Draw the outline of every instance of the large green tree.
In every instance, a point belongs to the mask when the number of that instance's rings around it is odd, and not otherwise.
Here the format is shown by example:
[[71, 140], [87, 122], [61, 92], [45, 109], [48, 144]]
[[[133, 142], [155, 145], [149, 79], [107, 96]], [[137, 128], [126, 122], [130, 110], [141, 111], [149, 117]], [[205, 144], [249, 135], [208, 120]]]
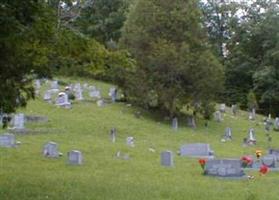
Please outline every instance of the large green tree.
[[216, 92], [220, 90], [222, 86], [223, 69], [217, 60], [210, 51], [208, 47], [208, 42], [201, 24], [201, 14], [196, 1], [192, 0], [180, 0], [176, 1], [168, 0], [138, 0], [129, 13], [128, 18], [124, 26], [121, 44], [129, 50], [135, 58], [138, 66], [135, 72], [130, 74], [129, 78], [129, 84], [126, 85], [125, 91], [130, 99], [146, 107], [156, 107], [167, 112], [171, 115], [176, 115], [185, 104], [194, 104], [207, 105], [215, 96]]
[[49, 60], [48, 56], [51, 50], [50, 45], [53, 40], [53, 13], [48, 8], [44, 2], [35, 0], [27, 0], [23, 1], [19, 0], [2, 0], [0, 4], [0, 24], [1, 28], [0, 37], [0, 78], [1, 82], [0, 87], [0, 109], [4, 112], [13, 112], [17, 107], [25, 105], [28, 99], [34, 97], [34, 92], [31, 82], [35, 76], [47, 76], [50, 74], [49, 65]]

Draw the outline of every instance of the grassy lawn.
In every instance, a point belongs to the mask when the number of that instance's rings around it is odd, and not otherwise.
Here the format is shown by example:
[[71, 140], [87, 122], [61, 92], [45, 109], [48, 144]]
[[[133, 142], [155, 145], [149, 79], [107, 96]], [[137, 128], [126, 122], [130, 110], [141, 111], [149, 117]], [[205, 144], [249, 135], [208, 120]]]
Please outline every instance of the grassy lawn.
[[[235, 119], [228, 111], [223, 122], [219, 123], [213, 121], [209, 121], [209, 127], [205, 129], [203, 120], [198, 121], [198, 128], [194, 130], [185, 126], [186, 122], [179, 121], [179, 130], [175, 133], [170, 127], [170, 122], [164, 120], [164, 116], [157, 118], [143, 111], [143, 117], [137, 119], [133, 113], [138, 110], [123, 103], [109, 104], [101, 108], [92, 101], [76, 102], [69, 111], [44, 102], [41, 98], [29, 103], [28, 107], [19, 111], [29, 115], [41, 115], [49, 117], [49, 123], [27, 123], [26, 128], [39, 131], [32, 134], [17, 135], [17, 139], [23, 143], [17, 148], [0, 148], [0, 200], [37, 200], [41, 199], [60, 200], [84, 200], [88, 199], [97, 200], [146, 200], [150, 199], [167, 200], [190, 199], [209, 200], [224, 200], [228, 199], [247, 200], [260, 200], [264, 199], [273, 200], [279, 199], [279, 172], [272, 172], [261, 178], [256, 171], [247, 173], [255, 176], [254, 180], [227, 180], [203, 176], [201, 168], [196, 159], [187, 158], [176, 155], [174, 159], [175, 167], [171, 168], [165, 168], [160, 165], [160, 152], [164, 150], [172, 150], [175, 154], [181, 145], [187, 143], [200, 142], [209, 143], [218, 158], [238, 158], [249, 153], [253, 155], [256, 149], [261, 149], [266, 153], [267, 143], [263, 125], [257, 125], [257, 122], [249, 122], [247, 113], [241, 112]], [[53, 141], [59, 143], [59, 149], [64, 155], [57, 159], [50, 159], [43, 157], [42, 152], [43, 145], [49, 141]], [[82, 151], [85, 163], [81, 166], [71, 166], [67, 164], [67, 152], [74, 149]], [[256, 131], [257, 147], [242, 147], [242, 139], [247, 136], [248, 127], [254, 127]], [[233, 141], [221, 144], [220, 140], [227, 126], [232, 127], [233, 135]], [[102, 95], [107, 97], [110, 85], [96, 81], [85, 81], [102, 89]], [[110, 143], [109, 132], [114, 126], [117, 130], [117, 136], [116, 143]], [[272, 147], [279, 147], [279, 133], [271, 132], [272, 138]], [[126, 139], [129, 135], [135, 137], [135, 148], [126, 146]], [[117, 151], [129, 154], [130, 160], [117, 159], [115, 155]], [[85, 79], [75, 80], [65, 79], [66, 82], [79, 82], [84, 83]], [[257, 120], [262, 122], [262, 116], [258, 116]], [[151, 152], [148, 148], [154, 148], [156, 152]]]

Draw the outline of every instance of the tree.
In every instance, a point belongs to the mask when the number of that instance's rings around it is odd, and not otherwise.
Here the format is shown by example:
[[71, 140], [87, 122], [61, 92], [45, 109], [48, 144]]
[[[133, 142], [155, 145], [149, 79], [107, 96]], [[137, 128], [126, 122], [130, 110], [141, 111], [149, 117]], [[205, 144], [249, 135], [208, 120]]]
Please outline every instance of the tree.
[[171, 115], [176, 115], [185, 104], [194, 103], [210, 102], [215, 96], [216, 92], [220, 90], [222, 86], [222, 82], [223, 68], [209, 50], [206, 36], [201, 26], [200, 18], [201, 14], [198, 8], [196, 1], [179, 0], [174, 2], [170, 0], [139, 0], [132, 8], [123, 29], [123, 36], [120, 43], [129, 50], [135, 58], [137, 62], [137, 67], [135, 73], [131, 73], [128, 78], [130, 83], [126, 85], [125, 90], [129, 99], [145, 107], [156, 107], [167, 112]]
[[7, 0], [2, 0], [0, 8], [0, 24], [1, 28], [0, 37], [0, 78], [1, 82], [0, 87], [0, 107], [1, 111], [9, 113], [14, 111], [17, 107], [26, 105], [27, 100], [34, 97], [34, 91], [31, 83], [34, 77], [37, 76], [41, 77], [50, 75], [49, 62], [50, 45], [53, 38], [53, 14], [43, 2], [35, 0], [28, 0], [24, 1], [16, 0], [11, 1]]

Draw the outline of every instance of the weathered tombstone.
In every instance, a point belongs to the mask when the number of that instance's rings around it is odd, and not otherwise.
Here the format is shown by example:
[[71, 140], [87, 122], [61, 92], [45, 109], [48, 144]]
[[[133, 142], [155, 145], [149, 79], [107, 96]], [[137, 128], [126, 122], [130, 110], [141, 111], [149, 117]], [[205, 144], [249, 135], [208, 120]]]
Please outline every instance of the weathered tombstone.
[[113, 87], [114, 88], [110, 88], [109, 92], [109, 96], [110, 96], [113, 103], [116, 101], [117, 95], [117, 89]]
[[68, 158], [69, 164], [77, 165], [81, 165], [83, 162], [83, 157], [81, 152], [76, 150], [71, 150], [73, 151], [68, 152]]
[[58, 95], [57, 99], [56, 100], [56, 105], [64, 108], [71, 108], [71, 104], [68, 100], [68, 95], [66, 93], [62, 92], [61, 91]]
[[134, 137], [129, 136], [129, 137], [126, 138], [126, 144], [131, 147], [134, 147], [135, 146], [134, 141]]
[[174, 154], [170, 151], [165, 151], [161, 153], [161, 165], [163, 166], [170, 167], [174, 166], [173, 155]]
[[44, 145], [43, 150], [43, 155], [47, 157], [54, 158], [55, 158], [59, 157], [60, 154], [58, 150], [58, 146], [57, 143], [53, 142], [48, 142], [48, 143]]
[[236, 104], [235, 104], [231, 106], [232, 113], [234, 116], [238, 113], [237, 112], [238, 109]]
[[250, 113], [249, 111], [249, 120], [255, 120], [256, 118], [256, 111], [254, 107]]
[[79, 101], [84, 99], [83, 96], [82, 89], [80, 88], [75, 91], [75, 96], [78, 101], [79, 99]]
[[115, 143], [116, 139], [116, 128], [112, 128], [110, 131], [110, 137], [112, 142]]
[[0, 147], [14, 147], [16, 146], [16, 142], [15, 135], [6, 133], [7, 134], [0, 135]]
[[227, 141], [232, 140], [232, 129], [229, 127], [228, 126], [225, 130], [224, 138], [223, 139]]
[[89, 89], [89, 95], [91, 98], [95, 98], [100, 99], [101, 98], [101, 94], [100, 90], [96, 89], [95, 86], [90, 86]]
[[277, 117], [276, 116], [274, 123], [274, 129], [275, 131], [279, 131], [279, 118]]
[[193, 116], [189, 116], [188, 118], [187, 116], [187, 123], [188, 127], [195, 128], [196, 128], [196, 124], [195, 119]]
[[99, 100], [96, 102], [98, 107], [103, 107], [104, 106], [104, 102], [101, 98], [101, 100]]
[[58, 81], [56, 80], [55, 80], [51, 82], [51, 89], [59, 89]]
[[226, 104], [220, 104], [220, 106], [219, 111], [223, 113], [227, 112], [226, 111]]
[[44, 101], [45, 101], [49, 103], [51, 103], [52, 99], [52, 93], [48, 90], [47, 90], [44, 95], [44, 99], [43, 97]]
[[217, 111], [214, 113], [214, 117], [215, 121], [220, 122], [223, 120], [222, 117], [222, 113], [220, 111]]
[[255, 131], [253, 128], [250, 128], [248, 132], [247, 143], [247, 144], [251, 145], [256, 144]]
[[277, 164], [277, 159], [275, 155], [268, 155], [261, 158], [261, 160], [262, 164], [268, 166], [266, 167], [273, 168], [278, 167]]
[[24, 114], [22, 113], [18, 113], [20, 114], [16, 114], [14, 117], [13, 122], [13, 129], [20, 129], [18, 130], [23, 129], [25, 128], [24, 125]]
[[269, 155], [271, 155], [275, 156], [277, 161], [279, 161], [279, 149], [274, 149], [270, 148], [268, 152]]
[[178, 120], [175, 116], [172, 120], [172, 129], [176, 131], [177, 131], [178, 127]]
[[199, 143], [193, 143], [195, 144], [190, 144], [182, 145], [180, 148], [180, 155], [183, 156], [196, 157], [203, 158], [207, 158], [211, 159], [214, 158], [214, 152], [210, 149], [210, 145], [209, 144]]
[[237, 177], [242, 177], [245, 175], [241, 166], [242, 166], [242, 164], [241, 160], [235, 159], [222, 159], [218, 160], [212, 159], [214, 160], [208, 160], [206, 164], [205, 170], [205, 174], [207, 175], [221, 177], [232, 177], [230, 178]]

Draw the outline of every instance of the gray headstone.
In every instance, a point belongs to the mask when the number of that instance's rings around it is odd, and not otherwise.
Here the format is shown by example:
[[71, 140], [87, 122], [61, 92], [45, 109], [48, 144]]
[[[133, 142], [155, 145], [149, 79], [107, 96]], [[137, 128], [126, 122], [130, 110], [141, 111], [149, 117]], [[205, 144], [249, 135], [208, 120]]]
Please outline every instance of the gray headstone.
[[237, 114], [237, 109], [238, 111], [237, 104], [236, 106], [235, 104], [231, 106], [232, 114], [235, 115]]
[[276, 164], [277, 160], [275, 155], [268, 155], [261, 158], [262, 165], [263, 164], [270, 168], [275, 168], [276, 166]]
[[134, 137], [129, 136], [129, 137], [126, 138], [126, 144], [131, 147], [134, 147], [135, 146], [134, 141], [135, 143]]
[[279, 149], [269, 149], [269, 153], [268, 151], [269, 155], [272, 155], [276, 157], [277, 161], [279, 161]]
[[187, 116], [187, 123], [188, 127], [195, 128], [196, 128], [196, 124], [195, 119], [193, 116], [189, 116], [188, 118]]
[[227, 140], [232, 140], [232, 129], [229, 127], [228, 126], [225, 130], [225, 132], [224, 139]]
[[81, 152], [76, 150], [71, 150], [73, 151], [68, 152], [68, 156], [69, 164], [77, 165], [81, 165], [83, 162], [83, 157]]
[[101, 94], [100, 90], [98, 90], [94, 87], [96, 86], [90, 86], [89, 89], [89, 95], [91, 98], [95, 98], [100, 99], [101, 98]]
[[163, 166], [170, 167], [174, 166], [173, 155], [174, 154], [170, 151], [165, 151], [161, 153], [161, 165]]
[[208, 160], [206, 164], [205, 170], [205, 174], [213, 176], [226, 177], [242, 177], [244, 174], [242, 167], [242, 163], [240, 160], [236, 159], [223, 159], [217, 160], [213, 159], [215, 160]]
[[0, 135], [0, 146], [3, 147], [12, 147], [16, 146], [16, 142], [15, 135], [6, 133], [7, 134]]
[[256, 144], [256, 141], [255, 132], [253, 128], [250, 128], [248, 132], [247, 141], [247, 143], [251, 145], [252, 144]]
[[56, 80], [55, 80], [51, 82], [51, 89], [59, 89], [58, 81]]
[[251, 120], [255, 120], [256, 118], [256, 111], [254, 107], [250, 113], [249, 111], [249, 119]]
[[220, 112], [224, 112], [222, 113], [226, 112], [226, 104], [220, 104], [220, 110], [219, 108]]
[[18, 113], [20, 114], [16, 114], [14, 117], [13, 122], [13, 128], [16, 129], [22, 129], [26, 128], [24, 126], [24, 121], [25, 123], [24, 118], [24, 114], [22, 113]]
[[44, 93], [44, 98], [43, 96], [44, 101], [49, 102], [47, 103], [51, 103], [52, 99], [52, 92], [48, 90]]
[[214, 113], [214, 117], [215, 121], [220, 122], [223, 120], [222, 117], [222, 113], [220, 111], [217, 111]]
[[76, 100], [80, 100], [79, 101], [84, 99], [83, 96], [82, 90], [81, 89], [77, 89], [79, 90], [75, 91], [75, 94]]
[[275, 119], [274, 125], [274, 129], [277, 131], [279, 131], [279, 118], [277, 116]]
[[112, 128], [110, 132], [110, 137], [112, 142], [115, 143], [116, 139], [116, 129], [114, 128]]
[[110, 96], [113, 103], [116, 101], [117, 95], [117, 89], [113, 87], [114, 88], [110, 88], [109, 92], [109, 96]]
[[66, 93], [62, 92], [61, 91], [58, 95], [57, 99], [56, 100], [56, 105], [64, 108], [71, 108], [71, 104], [68, 99], [68, 95]]
[[178, 120], [175, 116], [172, 120], [172, 129], [176, 131], [177, 131], [178, 127]]
[[180, 155], [183, 156], [195, 157], [204, 158], [214, 158], [214, 152], [210, 149], [210, 145], [209, 144], [199, 143], [193, 143], [195, 144], [190, 144], [182, 145], [180, 149]]
[[58, 150], [58, 146], [57, 143], [53, 142], [48, 142], [48, 143], [44, 145], [43, 150], [43, 155], [47, 157], [55, 158], [59, 157], [60, 154]]

